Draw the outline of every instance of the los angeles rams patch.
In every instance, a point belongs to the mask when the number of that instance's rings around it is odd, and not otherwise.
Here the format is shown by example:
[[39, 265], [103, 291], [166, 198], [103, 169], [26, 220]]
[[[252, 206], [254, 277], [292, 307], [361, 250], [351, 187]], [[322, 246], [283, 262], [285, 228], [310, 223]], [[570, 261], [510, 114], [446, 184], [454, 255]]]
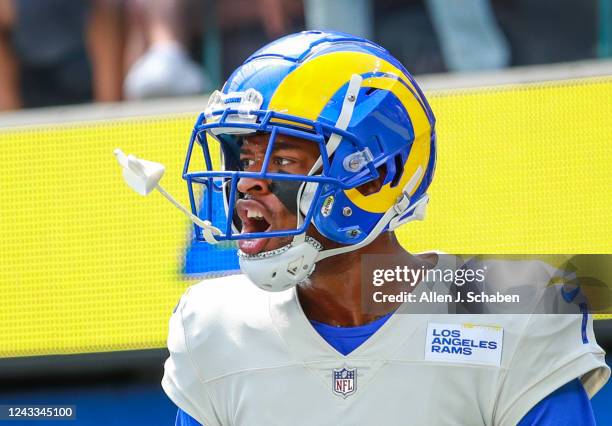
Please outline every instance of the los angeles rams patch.
[[425, 356], [425, 360], [458, 363], [471, 363], [500, 366], [501, 361], [503, 338], [503, 328], [495, 326], [464, 323], [459, 324], [428, 323]]

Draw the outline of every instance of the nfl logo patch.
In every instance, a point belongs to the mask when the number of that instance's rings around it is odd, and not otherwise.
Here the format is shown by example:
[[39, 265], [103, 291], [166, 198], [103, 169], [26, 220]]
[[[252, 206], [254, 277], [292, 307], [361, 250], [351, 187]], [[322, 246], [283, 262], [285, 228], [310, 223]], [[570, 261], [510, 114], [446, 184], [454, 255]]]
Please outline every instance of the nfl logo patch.
[[332, 384], [334, 393], [341, 396], [345, 398], [352, 394], [356, 391], [356, 368], [351, 369], [345, 368], [339, 369], [333, 369], [333, 377]]

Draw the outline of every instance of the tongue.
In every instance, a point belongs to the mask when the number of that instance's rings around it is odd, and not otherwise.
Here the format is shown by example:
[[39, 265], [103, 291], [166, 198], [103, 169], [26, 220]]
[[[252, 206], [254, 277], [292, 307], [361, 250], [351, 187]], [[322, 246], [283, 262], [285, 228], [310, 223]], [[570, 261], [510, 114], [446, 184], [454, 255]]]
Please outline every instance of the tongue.
[[239, 240], [238, 243], [239, 248], [243, 253], [251, 255], [256, 254], [262, 251], [267, 239], [262, 238], [258, 238], [260, 239]]

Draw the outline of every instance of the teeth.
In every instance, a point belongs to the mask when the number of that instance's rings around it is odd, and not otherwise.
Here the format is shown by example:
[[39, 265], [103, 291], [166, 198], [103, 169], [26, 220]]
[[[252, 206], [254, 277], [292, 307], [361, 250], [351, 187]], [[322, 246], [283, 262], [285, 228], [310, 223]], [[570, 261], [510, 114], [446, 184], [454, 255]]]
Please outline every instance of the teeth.
[[257, 210], [247, 210], [247, 217], [250, 218], [259, 219], [263, 219], [263, 216], [261, 212]]

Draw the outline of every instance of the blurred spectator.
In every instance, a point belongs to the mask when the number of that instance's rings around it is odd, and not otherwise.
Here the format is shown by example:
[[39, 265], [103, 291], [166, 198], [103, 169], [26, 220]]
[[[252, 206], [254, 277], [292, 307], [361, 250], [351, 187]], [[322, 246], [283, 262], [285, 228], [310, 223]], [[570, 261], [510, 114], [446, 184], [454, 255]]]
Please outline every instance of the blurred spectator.
[[426, 5], [441, 46], [445, 63], [449, 71], [472, 71], [504, 68], [510, 64], [510, 51], [508, 43], [494, 16], [490, 0], [457, 0], [450, 2], [443, 0], [426, 0]]
[[[535, 2], [528, 0], [490, 0], [480, 22], [494, 20], [495, 26], [492, 30], [504, 36], [496, 44], [506, 44], [507, 48], [498, 49], [495, 55], [502, 59], [507, 55], [507, 66], [518, 66], [582, 60], [596, 57], [598, 9], [598, 0], [587, 0], [579, 2], [572, 0], [542, 0]], [[375, 23], [375, 39], [387, 48], [406, 65], [413, 74], [420, 74], [448, 71], [452, 69], [443, 51], [451, 45], [444, 46], [438, 30], [442, 22], [434, 17], [427, 5], [436, 0], [377, 0], [373, 2]], [[476, 51], [482, 47], [483, 42], [463, 44], [469, 51]], [[460, 14], [449, 17], [455, 22], [450, 24], [459, 28], [464, 25]], [[440, 1], [440, 6], [449, 8], [446, 13], [462, 1], [452, 2]], [[452, 38], [451, 28], [447, 28], [447, 37]]]
[[17, 109], [21, 107], [22, 103], [18, 87], [19, 81], [19, 71], [17, 63], [10, 44], [10, 31], [14, 18], [14, 9], [11, 0], [0, 0], [0, 111], [5, 110]]
[[123, 85], [125, 97], [129, 99], [138, 99], [168, 96], [190, 95], [202, 93], [210, 85], [201, 67], [190, 58], [187, 46], [188, 33], [193, 30], [188, 13], [189, 0], [128, 0], [128, 31], [126, 51], [126, 63], [129, 68]]
[[122, 83], [124, 74], [123, 65], [124, 40], [125, 36], [124, 0], [90, 0], [92, 9], [88, 21], [88, 44], [89, 58], [92, 64], [94, 100], [100, 102], [119, 101], [122, 97]]
[[374, 3], [375, 35], [375, 40], [385, 47], [406, 66], [409, 71], [414, 74], [421, 74], [446, 71], [439, 41], [423, 1], [419, 0], [378, 0]]
[[218, 2], [219, 26], [223, 46], [222, 53], [223, 73], [226, 78], [230, 72], [235, 69], [252, 53], [262, 46], [283, 35], [304, 30], [304, 8], [302, 0], [226, 0]]
[[227, 30], [233, 30], [250, 25], [254, 23], [259, 23], [263, 29], [267, 38], [272, 40], [292, 31], [293, 24], [292, 20], [297, 16], [302, 16], [302, 0], [227, 0], [219, 3], [219, 17], [222, 29]]
[[[204, 71], [198, 63], [201, 58], [203, 33], [218, 37], [217, 53], [211, 61], [222, 63], [224, 70], [235, 68], [245, 55], [245, 51], [251, 51], [277, 37], [303, 28], [303, 6], [301, 0], [205, 0], [44, 0], [0, 0], [0, 110], [95, 101], [117, 101], [125, 97], [131, 99], [179, 95], [198, 94], [211, 88]], [[214, 29], [204, 28], [206, 21]]]
[[529, 65], [559, 62], [568, 62], [597, 57], [598, 30], [599, 6], [605, 3], [598, 0], [583, 0], [578, 2], [574, 0], [493, 0], [493, 6], [496, 16], [509, 40], [512, 50], [512, 65]]
[[194, 94], [211, 89], [211, 83], [204, 71], [190, 56], [194, 34], [201, 45], [204, 33], [210, 36], [210, 28], [203, 28], [205, 22], [215, 26], [222, 48], [218, 45], [219, 57], [215, 59], [222, 62], [224, 70], [234, 69], [247, 53], [280, 36], [304, 28], [301, 20], [303, 11], [301, 0], [227, 0], [223, 1], [173, 0], [128, 0], [128, 33], [126, 49], [126, 62], [129, 67], [124, 84], [124, 95], [129, 99]]
[[[509, 64], [510, 52], [508, 45], [494, 17], [489, 0], [425, 0], [428, 12], [437, 36], [446, 68], [452, 71], [466, 71], [503, 68]], [[313, 29], [336, 30], [371, 38], [373, 33], [374, 17], [372, 12], [374, 0], [336, 0], [332, 2], [324, 0], [304, 0], [307, 28]], [[419, 39], [422, 35], [417, 26], [408, 25], [402, 28], [394, 37], [401, 43], [410, 43], [410, 39]], [[420, 13], [419, 20], [428, 19]]]
[[0, 85], [2, 93], [0, 97], [0, 110], [83, 102], [93, 99], [100, 101], [115, 101], [120, 99], [121, 70], [120, 66], [121, 50], [121, 17], [119, 0], [96, 0], [77, 2], [70, 0], [0, 0]]

